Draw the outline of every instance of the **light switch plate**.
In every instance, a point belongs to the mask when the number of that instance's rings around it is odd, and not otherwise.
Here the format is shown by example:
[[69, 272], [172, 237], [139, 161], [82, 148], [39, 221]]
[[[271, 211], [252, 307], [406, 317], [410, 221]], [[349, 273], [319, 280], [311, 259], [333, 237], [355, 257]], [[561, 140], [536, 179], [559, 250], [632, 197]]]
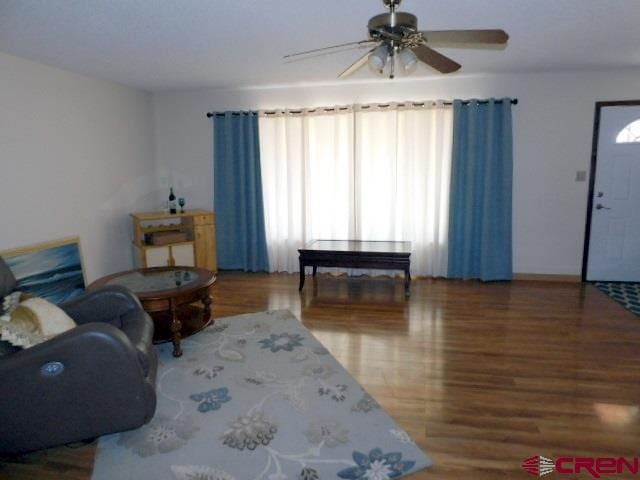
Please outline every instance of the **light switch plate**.
[[578, 182], [585, 182], [587, 178], [587, 173], [588, 172], [580, 170], [582, 171], [577, 171], [576, 174], [575, 181]]

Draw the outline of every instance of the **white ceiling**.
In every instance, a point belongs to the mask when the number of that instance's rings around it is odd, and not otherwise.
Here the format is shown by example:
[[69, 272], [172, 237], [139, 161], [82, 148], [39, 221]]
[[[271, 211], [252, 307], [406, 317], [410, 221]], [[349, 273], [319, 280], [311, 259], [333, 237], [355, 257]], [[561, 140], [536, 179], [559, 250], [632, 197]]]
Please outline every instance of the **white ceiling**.
[[[336, 75], [365, 51], [354, 50], [291, 63], [282, 61], [283, 54], [366, 38], [366, 23], [370, 17], [384, 11], [381, 0], [0, 0], [0, 51], [77, 72], [149, 90], [207, 87], [224, 87], [336, 81]], [[617, 67], [640, 67], [640, 0], [404, 0], [401, 9], [418, 15], [420, 29], [504, 28], [512, 37], [505, 51], [461, 50], [440, 50], [464, 65], [458, 74], [563, 70]], [[422, 66], [414, 76], [440, 75]], [[365, 67], [354, 78], [374, 77]]]

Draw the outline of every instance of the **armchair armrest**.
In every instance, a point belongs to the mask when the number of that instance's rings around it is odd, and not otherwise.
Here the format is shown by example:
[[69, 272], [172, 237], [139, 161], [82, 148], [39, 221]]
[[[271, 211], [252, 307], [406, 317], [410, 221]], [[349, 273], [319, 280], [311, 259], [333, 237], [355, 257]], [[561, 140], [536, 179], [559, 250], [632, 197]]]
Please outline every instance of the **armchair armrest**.
[[131, 310], [121, 317], [122, 324], [121, 330], [127, 337], [129, 341], [137, 351], [138, 357], [144, 374], [147, 375], [151, 367], [151, 363], [155, 361], [155, 352], [153, 346], [154, 325], [152, 320], [144, 310]]
[[149, 419], [155, 408], [155, 396], [145, 389], [145, 377], [136, 351], [123, 332], [108, 324], [91, 323], [70, 330], [44, 343], [3, 358], [0, 364], [0, 454], [14, 454], [137, 427]]
[[142, 310], [142, 306], [136, 296], [125, 287], [113, 285], [101, 288], [101, 289], [86, 293], [75, 299], [59, 305], [79, 326], [91, 322], [103, 322], [112, 323], [114, 319], [118, 319], [129, 311], [134, 309], [138, 309]]

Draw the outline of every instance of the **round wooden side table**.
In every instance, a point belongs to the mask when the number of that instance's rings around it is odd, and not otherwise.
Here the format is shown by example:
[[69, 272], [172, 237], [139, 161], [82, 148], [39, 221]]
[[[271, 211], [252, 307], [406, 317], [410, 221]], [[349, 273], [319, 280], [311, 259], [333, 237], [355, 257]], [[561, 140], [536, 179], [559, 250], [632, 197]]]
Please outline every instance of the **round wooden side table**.
[[[145, 310], [154, 320], [154, 343], [173, 342], [173, 355], [177, 357], [182, 356], [181, 339], [195, 334], [213, 322], [210, 290], [216, 279], [215, 274], [209, 270], [195, 267], [177, 266], [136, 269], [112, 274], [99, 279], [89, 285], [88, 291], [111, 285], [119, 285], [130, 289], [140, 300]], [[203, 308], [193, 305], [197, 301], [202, 302]]]

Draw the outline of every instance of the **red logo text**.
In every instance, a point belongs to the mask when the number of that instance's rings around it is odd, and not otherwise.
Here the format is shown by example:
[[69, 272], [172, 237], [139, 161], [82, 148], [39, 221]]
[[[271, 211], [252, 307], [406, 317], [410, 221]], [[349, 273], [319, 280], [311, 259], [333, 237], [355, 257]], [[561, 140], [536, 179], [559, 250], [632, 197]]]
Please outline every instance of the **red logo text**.
[[540, 456], [534, 456], [524, 460], [521, 466], [525, 471], [531, 475], [541, 477], [554, 471], [560, 474], [582, 474], [589, 475], [593, 478], [598, 479], [610, 475], [619, 475], [625, 473], [629, 473], [636, 474], [640, 473], [640, 459], [637, 457], [630, 458], [620, 457], [559, 457], [555, 461], [546, 457]]

